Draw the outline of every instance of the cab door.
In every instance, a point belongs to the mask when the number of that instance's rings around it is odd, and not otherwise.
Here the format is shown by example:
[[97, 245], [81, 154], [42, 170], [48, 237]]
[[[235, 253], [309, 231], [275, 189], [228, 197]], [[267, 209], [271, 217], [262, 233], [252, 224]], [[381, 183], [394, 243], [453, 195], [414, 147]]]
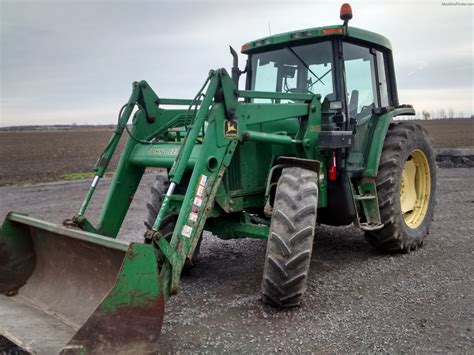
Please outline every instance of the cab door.
[[347, 167], [349, 171], [357, 171], [362, 170], [365, 165], [365, 160], [370, 143], [369, 137], [371, 129], [376, 118], [374, 113], [374, 109], [389, 106], [389, 101], [385, 59], [386, 55], [382, 51], [359, 44], [343, 42], [342, 45], [345, 79], [346, 102], [349, 126], [355, 133], [352, 147], [347, 162]]

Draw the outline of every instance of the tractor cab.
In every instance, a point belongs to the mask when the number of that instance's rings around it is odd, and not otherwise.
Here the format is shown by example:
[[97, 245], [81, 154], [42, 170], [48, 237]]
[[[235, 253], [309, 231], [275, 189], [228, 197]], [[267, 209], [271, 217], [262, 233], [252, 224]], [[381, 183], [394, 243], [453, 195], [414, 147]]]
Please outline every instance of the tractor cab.
[[[241, 52], [248, 55], [247, 68], [246, 89], [255, 92], [267, 92], [287, 94], [319, 95], [320, 107], [320, 127], [314, 128], [319, 131], [318, 146], [322, 161], [326, 164], [328, 171], [327, 189], [329, 198], [326, 207], [321, 210], [319, 219], [325, 223], [336, 225], [351, 223], [357, 213], [350, 203], [352, 199], [352, 193], [347, 182], [362, 177], [370, 160], [372, 142], [368, 137], [375, 134], [375, 123], [380, 116], [392, 111], [399, 105], [395, 78], [391, 44], [388, 39], [378, 34], [365, 30], [348, 26], [348, 22], [352, 17], [352, 10], [347, 3], [341, 7], [340, 19], [344, 21], [341, 25], [304, 29], [270, 36], [243, 44]], [[270, 133], [283, 131], [293, 137], [297, 137], [300, 117], [295, 117], [273, 125], [273, 131], [266, 129]], [[304, 102], [295, 99], [269, 98], [252, 98], [249, 102], [264, 104], [280, 104]], [[325, 204], [320, 200], [320, 207]]]
[[[267, 37], [247, 43], [242, 46], [242, 53], [248, 54], [246, 90], [291, 93], [320, 94], [322, 109], [322, 131], [361, 131], [354, 136], [355, 153], [361, 153], [364, 147], [356, 145], [362, 143], [361, 135], [365, 135], [367, 124], [373, 115], [383, 113], [398, 105], [398, 101], [391, 47], [390, 42], [384, 37], [375, 33], [352, 27], [348, 27], [347, 22], [352, 16], [351, 8], [346, 3], [341, 9], [341, 17], [344, 21], [344, 25], [305, 29]], [[286, 103], [292, 101], [276, 99], [254, 99], [254, 102], [267, 103]]]

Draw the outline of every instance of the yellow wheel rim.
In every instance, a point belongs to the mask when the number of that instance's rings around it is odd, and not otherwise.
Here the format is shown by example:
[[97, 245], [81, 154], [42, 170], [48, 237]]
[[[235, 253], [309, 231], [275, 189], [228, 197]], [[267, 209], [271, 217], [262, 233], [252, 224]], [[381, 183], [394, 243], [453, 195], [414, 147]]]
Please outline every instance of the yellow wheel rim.
[[405, 162], [400, 183], [400, 205], [405, 223], [409, 228], [415, 229], [421, 225], [428, 211], [431, 188], [431, 180], [429, 163], [423, 151], [415, 149], [409, 156]]

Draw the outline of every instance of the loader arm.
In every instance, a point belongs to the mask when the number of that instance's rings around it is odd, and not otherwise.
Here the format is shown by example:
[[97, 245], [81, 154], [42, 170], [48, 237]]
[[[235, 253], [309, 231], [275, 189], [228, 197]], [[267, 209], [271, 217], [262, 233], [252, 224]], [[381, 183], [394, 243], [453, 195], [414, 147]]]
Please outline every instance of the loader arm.
[[[178, 289], [181, 272], [187, 259], [193, 255], [209, 216], [222, 217], [221, 226], [234, 226], [238, 237], [266, 238], [269, 226], [251, 220], [243, 205], [235, 205], [235, 210], [245, 216], [239, 222], [233, 214], [221, 215], [222, 204], [233, 202], [231, 192], [223, 188], [223, 179], [240, 144], [271, 144], [278, 147], [273, 155], [264, 158], [269, 163], [263, 169], [269, 169], [284, 151], [314, 162], [319, 156], [317, 145], [320, 129], [321, 105], [319, 96], [308, 94], [237, 91], [233, 82], [224, 69], [210, 72], [205, 93], [196, 95], [194, 100], [159, 99], [146, 82], [135, 83], [129, 102], [121, 110], [118, 126], [95, 167], [96, 176], [78, 214], [63, 227], [16, 214], [9, 214], [0, 231], [0, 255], [5, 255], [7, 262], [0, 265], [0, 292], [9, 296], [0, 296], [0, 315], [7, 320], [0, 329], [5, 334], [21, 334], [21, 345], [28, 349], [41, 347], [41, 339], [62, 328], [62, 335], [54, 344], [48, 343], [45, 352], [83, 353], [132, 351], [139, 352], [153, 352], [158, 350], [158, 341], [166, 299]], [[169, 167], [170, 185], [152, 229], [145, 234], [145, 243], [127, 243], [115, 240], [145, 169], [150, 166]], [[98, 180], [102, 177], [124, 131], [129, 135], [96, 226], [86, 220], [87, 207], [93, 196]], [[263, 132], [261, 127], [298, 118], [302, 124], [295, 136], [282, 132]], [[163, 217], [169, 212], [179, 213], [171, 240], [165, 239], [159, 232]], [[265, 185], [257, 185], [249, 191], [250, 204], [263, 206]], [[281, 98], [294, 101], [290, 104], [255, 104], [250, 100], [259, 97]], [[190, 174], [185, 194], [180, 196], [174, 190], [183, 180], [185, 174]], [[38, 326], [36, 337], [22, 326], [26, 321]], [[159, 106], [164, 103], [190, 106], [186, 109], [164, 109]], [[134, 107], [138, 107], [131, 128], [127, 126]], [[82, 310], [79, 317], [76, 313], [79, 304]], [[185, 135], [181, 136], [180, 127], [185, 127]], [[38, 324], [50, 324], [45, 329]], [[134, 331], [128, 331], [131, 323]]]
[[[226, 80], [231, 80], [223, 69], [216, 72], [211, 71], [209, 85], [191, 128], [186, 136], [176, 161], [170, 171], [171, 183], [151, 232], [147, 236], [159, 247], [168, 261], [162, 266], [161, 275], [165, 298], [177, 291], [180, 277], [187, 255], [192, 255], [204, 226], [207, 213], [211, 210], [216, 192], [225, 170], [231, 160], [237, 141], [233, 139], [227, 139], [222, 144], [218, 144], [219, 129], [222, 123], [222, 117], [226, 108], [221, 104], [215, 104], [209, 109], [216, 95], [217, 90], [222, 89]], [[157, 232], [163, 218], [169, 211], [169, 203], [175, 187], [181, 180], [196, 142], [197, 137], [207, 117], [208, 124], [206, 132], [199, 155], [195, 164], [172, 237], [169, 243]], [[231, 81], [225, 84], [234, 86]]]
[[[203, 88], [207, 85], [203, 100], [198, 102], [201, 92], [190, 102], [184, 103], [199, 106], [190, 120], [184, 121], [190, 124], [183, 141], [177, 146], [171, 140], [168, 144], [162, 139], [167, 137], [167, 129], [183, 122], [175, 118], [180, 115], [187, 115], [191, 110], [172, 112], [153, 106], [146, 106], [146, 102], [161, 102], [152, 90], [143, 82], [138, 86], [141, 109], [138, 113], [120, 161], [98, 222], [97, 231], [101, 235], [116, 237], [144, 171], [147, 166], [165, 166], [170, 163], [166, 158], [168, 152], [178, 152], [169, 172], [170, 184], [152, 229], [145, 234], [145, 242], [152, 243], [167, 259], [160, 262], [160, 276], [165, 299], [177, 291], [182, 269], [187, 259], [193, 255], [208, 216], [212, 210], [224, 175], [240, 142], [256, 141], [294, 147], [302, 158], [317, 160], [321, 156], [317, 145], [321, 124], [321, 107], [319, 95], [310, 94], [237, 91], [233, 81], [224, 69], [211, 70]], [[254, 129], [259, 125], [277, 122], [300, 116], [302, 124], [296, 137], [276, 133], [262, 133]], [[164, 239], [159, 231], [163, 219], [171, 210], [179, 212], [171, 240]], [[238, 98], [251, 99], [264, 97], [292, 99], [294, 104], [260, 104], [238, 101]], [[175, 187], [181, 183], [185, 171], [192, 171], [184, 197], [174, 194]], [[267, 229], [263, 226], [249, 225], [250, 230], [254, 230], [256, 239], [261, 237]], [[325, 203], [324, 182], [319, 202]], [[152, 138], [161, 138], [160, 142], [154, 143]], [[204, 135], [197, 139], [205, 128]], [[151, 114], [155, 120], [147, 119]]]
[[[223, 177], [231, 161], [240, 141], [253, 139], [280, 144], [298, 146], [306, 159], [320, 158], [317, 142], [321, 124], [320, 95], [282, 94], [286, 98], [298, 98], [307, 101], [299, 104], [284, 105], [262, 105], [238, 102], [238, 97], [245, 94], [235, 90], [234, 82], [223, 68], [215, 72], [211, 72], [209, 86], [191, 128], [188, 132], [177, 159], [169, 173], [171, 183], [152, 229], [147, 236], [163, 253], [168, 261], [162, 265], [161, 276], [165, 298], [177, 291], [181, 273], [186, 257], [191, 258], [196, 247], [210, 211], [212, 210]], [[157, 232], [164, 217], [169, 211], [175, 185], [179, 184], [196, 144], [197, 135], [204, 123], [207, 119], [207, 128], [200, 149], [200, 153], [196, 160], [186, 192], [180, 208], [178, 219], [170, 243]], [[293, 139], [288, 136], [254, 131], [252, 127], [260, 123], [273, 122], [299, 116], [305, 117], [303, 126], [299, 133], [302, 139]], [[262, 227], [254, 229], [256, 238], [260, 238]], [[265, 96], [266, 94], [248, 92], [249, 97]], [[275, 92], [266, 95], [274, 96]]]

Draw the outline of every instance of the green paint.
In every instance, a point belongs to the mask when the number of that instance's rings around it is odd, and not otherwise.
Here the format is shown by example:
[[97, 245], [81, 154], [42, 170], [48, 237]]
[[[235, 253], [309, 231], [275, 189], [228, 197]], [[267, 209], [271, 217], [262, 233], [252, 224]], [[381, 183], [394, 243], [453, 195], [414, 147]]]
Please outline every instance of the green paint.
[[267, 225], [255, 223], [251, 222], [247, 214], [244, 213], [239, 216], [231, 215], [210, 220], [206, 227], [208, 230], [217, 235], [222, 239], [250, 238], [261, 239], [268, 239], [269, 226]]
[[83, 240], [110, 248], [120, 250], [127, 250], [128, 246], [128, 243], [120, 240], [116, 240], [97, 234], [65, 227], [52, 223], [43, 221], [26, 215], [15, 213], [11, 213], [7, 216], [6, 221], [15, 222], [15, 225], [20, 226], [29, 226], [51, 232], [57, 235]]
[[367, 222], [371, 224], [380, 224], [381, 220], [378, 201], [375, 181], [368, 182], [364, 182], [358, 186], [359, 195], [354, 196], [356, 202], [359, 202], [361, 205]]
[[116, 311], [121, 307], [128, 307], [139, 308], [148, 306], [151, 303], [156, 302], [161, 293], [161, 285], [158, 272], [156, 252], [152, 246], [138, 243], [131, 243], [126, 254], [115, 285], [100, 305], [100, 309], [107, 313], [112, 313]]
[[366, 139], [366, 143], [368, 147], [368, 152], [366, 160], [366, 165], [364, 169], [364, 176], [369, 177], [376, 177], [381, 154], [386, 134], [388, 130], [390, 123], [392, 120], [393, 114], [389, 112], [377, 118], [369, 135]]
[[241, 52], [246, 54], [258, 51], [265, 51], [270, 50], [276, 47], [280, 47], [284, 45], [290, 45], [306, 43], [311, 43], [322, 39], [340, 37], [348, 38], [365, 41], [369, 43], [373, 43], [391, 50], [391, 45], [389, 40], [383, 36], [373, 32], [353, 27], [348, 27], [348, 34], [335, 34], [327, 35], [323, 33], [323, 30], [328, 29], [343, 29], [343, 26], [339, 25], [340, 26], [331, 26], [311, 28], [284, 33], [266, 37], [244, 44]]

